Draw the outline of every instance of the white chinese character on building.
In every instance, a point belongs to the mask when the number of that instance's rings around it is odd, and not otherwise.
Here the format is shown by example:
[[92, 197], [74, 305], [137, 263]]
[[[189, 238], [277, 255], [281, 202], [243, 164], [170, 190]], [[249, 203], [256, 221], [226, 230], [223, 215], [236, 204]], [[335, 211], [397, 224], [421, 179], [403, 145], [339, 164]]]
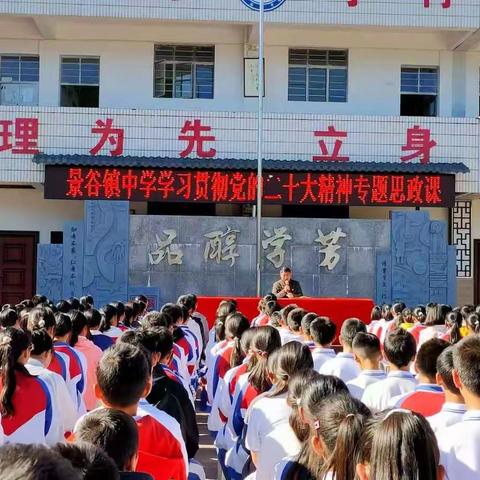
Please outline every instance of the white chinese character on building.
[[292, 238], [287, 232], [287, 227], [281, 227], [277, 228], [274, 228], [273, 232], [269, 230], [265, 230], [264, 235], [268, 238], [262, 241], [262, 246], [265, 251], [272, 246], [273, 250], [265, 256], [276, 268], [280, 268], [284, 264], [285, 258], [285, 252], [284, 245], [286, 241], [292, 240]]
[[237, 251], [237, 235], [241, 231], [232, 229], [231, 227], [227, 226], [227, 230], [225, 232], [219, 231], [214, 231], [204, 235], [208, 240], [205, 246], [204, 256], [205, 262], [212, 260], [219, 264], [222, 262], [230, 262], [230, 267], [234, 266], [239, 255]]
[[172, 242], [177, 238], [177, 232], [174, 230], [164, 230], [163, 233], [168, 237], [163, 241], [156, 233], [156, 242], [153, 246], [153, 250], [148, 253], [149, 263], [152, 265], [159, 265], [165, 258], [169, 265], [183, 265], [183, 253], [179, 245]]
[[337, 265], [340, 260], [340, 256], [338, 251], [341, 247], [338, 243], [341, 238], [345, 238], [347, 236], [339, 226], [337, 229], [325, 235], [323, 233], [320, 229], [317, 230], [318, 234], [318, 238], [314, 241], [319, 244], [324, 248], [320, 248], [320, 253], [324, 255], [323, 261], [320, 263], [320, 267], [325, 267], [330, 271], [334, 269]]

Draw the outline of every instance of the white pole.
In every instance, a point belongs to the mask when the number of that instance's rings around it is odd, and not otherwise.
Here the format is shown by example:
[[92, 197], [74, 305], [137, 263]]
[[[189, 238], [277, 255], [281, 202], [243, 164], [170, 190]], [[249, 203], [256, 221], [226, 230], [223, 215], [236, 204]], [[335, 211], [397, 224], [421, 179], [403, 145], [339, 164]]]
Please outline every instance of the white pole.
[[263, 158], [263, 110], [264, 88], [264, 0], [260, 0], [259, 17], [259, 33], [258, 56], [258, 77], [259, 81], [258, 96], [257, 143], [257, 205], [256, 209], [257, 219], [257, 255], [256, 259], [257, 267], [257, 296], [261, 296], [261, 292], [262, 252], [262, 207], [263, 185], [263, 170], [262, 166]]

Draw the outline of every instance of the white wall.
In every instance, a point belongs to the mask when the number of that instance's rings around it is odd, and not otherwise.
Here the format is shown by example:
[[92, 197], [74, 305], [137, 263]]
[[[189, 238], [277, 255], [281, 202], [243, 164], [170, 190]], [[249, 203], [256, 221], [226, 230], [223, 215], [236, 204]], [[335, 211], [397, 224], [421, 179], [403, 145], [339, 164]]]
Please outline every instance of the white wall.
[[36, 231], [40, 232], [40, 243], [50, 243], [50, 231], [62, 231], [64, 222], [68, 221], [81, 220], [83, 217], [83, 201], [73, 201], [43, 200], [43, 192], [41, 189], [0, 189], [0, 230], [7, 231]]
[[[265, 110], [274, 112], [381, 115], [398, 115], [400, 107], [400, 70], [402, 65], [438, 66], [440, 70], [439, 116], [477, 116], [478, 109], [480, 53], [451, 52], [447, 50], [449, 37], [438, 33], [387, 33], [383, 31], [340, 31], [323, 29], [275, 28], [267, 28]], [[40, 54], [40, 74], [39, 105], [44, 106], [58, 106], [60, 95], [60, 56], [65, 55], [91, 55], [100, 57], [100, 107], [169, 109], [174, 110], [227, 111], [256, 111], [257, 101], [243, 97], [243, 61], [245, 36], [244, 27], [231, 25], [156, 26], [146, 25], [144, 29], [137, 25], [125, 26], [125, 37], [132, 40], [114, 41], [114, 30], [119, 38], [119, 28], [108, 24], [76, 25], [70, 20], [71, 38], [82, 35], [90, 40], [37, 40], [29, 29], [24, 29], [26, 40], [4, 39], [0, 29], [0, 53], [25, 53]], [[155, 42], [173, 43], [216, 44], [215, 81], [215, 98], [210, 100], [157, 99], [153, 97], [153, 54]], [[347, 103], [288, 102], [288, 47], [345, 48], [349, 50], [349, 83]], [[63, 24], [60, 29], [62, 35], [66, 35], [68, 28]], [[91, 40], [99, 35], [103, 35], [110, 40]], [[22, 25], [16, 22], [9, 26], [22, 30]]]

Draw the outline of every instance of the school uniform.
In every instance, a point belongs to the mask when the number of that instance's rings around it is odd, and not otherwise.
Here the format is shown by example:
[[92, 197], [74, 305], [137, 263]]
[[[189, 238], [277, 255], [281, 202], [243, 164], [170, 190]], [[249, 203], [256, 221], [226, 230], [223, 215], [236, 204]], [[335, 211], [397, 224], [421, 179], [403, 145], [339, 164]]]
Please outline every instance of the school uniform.
[[[50, 390], [45, 382], [41, 379], [22, 371], [15, 371], [16, 381], [16, 388], [13, 394], [12, 401], [15, 411], [13, 415], [5, 415], [0, 419], [4, 433], [5, 443], [10, 444], [16, 443], [27, 444], [35, 443], [53, 445], [64, 439], [58, 433], [61, 428], [61, 421], [60, 412], [56, 411]], [[3, 387], [0, 381], [0, 389]]]
[[439, 413], [445, 401], [445, 394], [441, 386], [432, 384], [418, 384], [413, 391], [409, 392], [393, 398], [390, 403], [390, 406], [394, 408], [408, 409], [421, 414], [426, 417]]
[[111, 326], [109, 329], [101, 333], [113, 339], [115, 343], [118, 339], [118, 338], [122, 336], [123, 332], [119, 327], [115, 326]]
[[58, 428], [57, 434], [60, 442], [64, 440], [65, 433], [72, 432], [76, 422], [79, 417], [76, 407], [70, 396], [65, 382], [61, 376], [48, 370], [38, 359], [30, 358], [26, 364], [25, 367], [30, 374], [44, 381], [49, 389], [51, 396], [53, 405], [53, 410], [57, 412], [60, 418], [55, 424]]
[[466, 407], [464, 404], [460, 404], [447, 402], [443, 404], [440, 412], [432, 416], [426, 417], [436, 435], [444, 429], [451, 426], [461, 422], [466, 412]]
[[189, 394], [191, 400], [194, 404], [194, 399], [191, 387], [191, 381], [189, 371], [188, 373], [187, 358], [183, 350], [180, 346], [175, 343], [174, 342], [172, 350], [172, 359], [169, 366], [178, 376], [181, 380], [183, 385]]
[[98, 330], [90, 330], [91, 336], [91, 341], [98, 347], [103, 351], [107, 350], [110, 347], [115, 344], [115, 340], [110, 336], [107, 335], [103, 333]]
[[419, 336], [419, 340], [417, 344], [417, 350], [426, 342], [432, 339], [441, 338], [447, 331], [446, 325], [435, 325], [427, 327], [421, 331]]
[[74, 347], [77, 352], [81, 352], [86, 360], [86, 364], [83, 369], [86, 373], [86, 385], [83, 396], [87, 410], [93, 410], [97, 405], [97, 399], [94, 390], [94, 386], [96, 383], [96, 370], [101, 358], [103, 354], [102, 350], [99, 348], [92, 342], [85, 337], [79, 335], [78, 340]]
[[[188, 456], [182, 436], [180, 426], [176, 420], [148, 403], [145, 399], [141, 399], [139, 404], [137, 414], [134, 418], [137, 424], [139, 433], [139, 457], [137, 469], [146, 473], [153, 475], [155, 479], [172, 477], [176, 480], [185, 480], [188, 476]], [[152, 463], [152, 456], [155, 461]]]
[[395, 397], [413, 391], [417, 384], [415, 377], [410, 372], [402, 371], [393, 371], [388, 374], [386, 378], [370, 385], [366, 388], [362, 397], [362, 402], [373, 411], [376, 412], [382, 411], [389, 408], [391, 400]]
[[279, 328], [279, 332], [282, 346], [292, 341], [301, 341], [298, 335], [296, 335], [286, 328]]
[[275, 465], [273, 475], [273, 480], [284, 480], [288, 474], [291, 468], [297, 464], [295, 457], [285, 457], [279, 462]]
[[259, 461], [255, 476], [256, 480], [270, 480], [276, 464], [282, 460], [285, 456], [297, 455], [302, 447], [289, 424], [289, 417], [291, 413], [291, 408], [286, 401], [287, 393], [273, 397], [266, 396], [260, 397], [251, 405], [246, 417], [246, 433], [245, 444], [248, 450], [259, 453]]
[[319, 370], [319, 373], [325, 375], [332, 375], [341, 379], [345, 382], [355, 379], [361, 372], [360, 368], [356, 362], [355, 362], [353, 353], [339, 352], [336, 357], [326, 361]]
[[251, 325], [253, 327], [257, 327], [264, 326], [268, 325], [270, 320], [269, 316], [265, 313], [260, 313], [259, 315], [252, 320]]
[[347, 382], [346, 383], [350, 393], [354, 398], [361, 399], [365, 390], [368, 386], [377, 382], [385, 379], [387, 375], [383, 370], [362, 370], [358, 377], [354, 379]]
[[420, 335], [423, 330], [427, 328], [424, 324], [418, 323], [417, 323], [409, 329], [407, 331], [412, 334], [418, 346], [420, 338]]
[[314, 369], [318, 372], [326, 361], [336, 358], [336, 353], [334, 349], [321, 347], [316, 347], [311, 351], [314, 365]]
[[204, 469], [202, 465], [198, 461], [194, 459], [190, 459], [189, 463], [189, 467], [188, 480], [206, 480], [206, 474]]
[[78, 415], [80, 416], [87, 412], [83, 396], [86, 388], [87, 378], [87, 362], [85, 356], [65, 342], [54, 342], [54, 355], [48, 369], [60, 375], [65, 379], [67, 388], [73, 401], [76, 406]]
[[199, 319], [197, 319], [197, 320], [192, 317], [190, 317], [186, 323], [186, 325], [192, 333], [197, 341], [199, 350], [200, 356], [203, 351], [204, 347], [204, 340], [201, 323]]
[[440, 465], [443, 465], [446, 471], [446, 478], [454, 480], [478, 480], [480, 473], [480, 410], [466, 411], [462, 421], [439, 432], [437, 436], [441, 457]]
[[374, 325], [371, 332], [379, 338], [382, 349], [386, 338], [389, 333], [394, 330], [396, 325], [395, 320], [389, 320], [381, 319]]

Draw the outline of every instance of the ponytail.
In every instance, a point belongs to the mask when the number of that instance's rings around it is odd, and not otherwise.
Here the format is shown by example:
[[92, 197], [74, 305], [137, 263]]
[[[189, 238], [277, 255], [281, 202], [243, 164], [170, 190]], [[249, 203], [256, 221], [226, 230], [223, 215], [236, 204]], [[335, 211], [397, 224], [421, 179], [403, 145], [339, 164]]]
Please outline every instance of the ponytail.
[[450, 328], [449, 336], [449, 340], [451, 344], [455, 344], [459, 342], [462, 338], [461, 333], [461, 328], [463, 323], [463, 319], [462, 315], [460, 311], [453, 311], [448, 313], [446, 317], [446, 326]]
[[70, 346], [74, 347], [78, 342], [79, 337], [82, 332], [87, 326], [87, 321], [83, 313], [77, 310], [75, 310], [68, 313], [71, 319], [72, 327], [72, 334], [70, 340]]
[[231, 354], [230, 363], [231, 368], [235, 367], [241, 364], [243, 360], [243, 355], [240, 340], [243, 333], [249, 329], [250, 325], [248, 319], [243, 315], [239, 311], [228, 316], [225, 322], [225, 335], [227, 339], [233, 339], [234, 343], [234, 347]]
[[251, 342], [251, 350], [253, 354], [250, 371], [248, 379], [249, 383], [260, 393], [267, 391], [271, 387], [271, 383], [268, 377], [268, 358], [273, 352], [281, 347], [281, 339], [278, 330], [270, 326], [267, 326], [258, 328]]
[[117, 315], [117, 309], [112, 305], [106, 305], [101, 308], [100, 312], [102, 316], [102, 317], [99, 328], [100, 332], [105, 332], [109, 330], [112, 326], [112, 322], [113, 318]]
[[480, 318], [479, 314], [475, 313], [473, 313], [468, 316], [466, 321], [468, 329], [469, 328], [474, 334], [480, 333]]
[[27, 333], [19, 329], [13, 327], [9, 327], [0, 333], [0, 365], [2, 385], [2, 389], [0, 393], [0, 411], [3, 416], [10, 416], [15, 414], [15, 409], [12, 401], [14, 393], [16, 389], [16, 370], [28, 375], [30, 375], [23, 365], [19, 364], [18, 361], [23, 352], [27, 350], [31, 344], [30, 337]]

